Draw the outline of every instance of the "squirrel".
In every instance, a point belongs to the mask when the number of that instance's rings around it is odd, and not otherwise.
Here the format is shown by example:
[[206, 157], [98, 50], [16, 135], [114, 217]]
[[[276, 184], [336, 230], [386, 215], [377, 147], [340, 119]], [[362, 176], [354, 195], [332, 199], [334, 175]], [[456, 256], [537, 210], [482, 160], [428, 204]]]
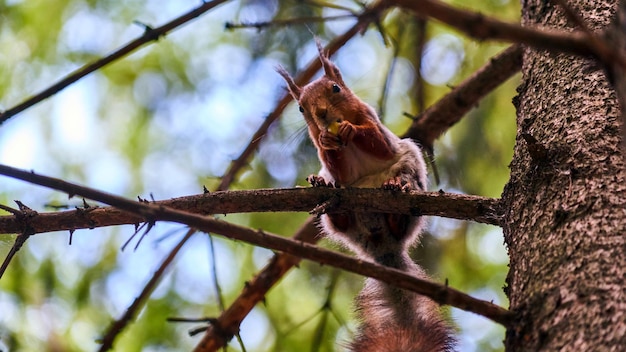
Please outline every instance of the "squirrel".
[[[425, 190], [427, 185], [427, 172], [421, 149], [410, 139], [401, 139], [383, 125], [374, 109], [359, 98], [347, 87], [337, 66], [329, 58], [318, 39], [315, 39], [325, 75], [300, 88], [282, 66], [276, 69], [286, 82], [289, 93], [297, 102], [307, 124], [310, 137], [316, 148], [322, 167], [318, 175], [311, 175], [306, 179], [313, 187], [345, 187], [380, 188], [398, 191]], [[452, 329], [443, 317], [437, 304], [427, 297], [395, 287], [368, 277], [355, 302], [356, 310], [360, 323], [355, 339], [346, 347], [353, 352], [384, 352], [452, 351], [455, 344]], [[325, 214], [321, 215], [321, 224], [324, 231], [333, 240], [342, 244], [355, 253], [357, 257], [408, 272], [420, 278], [428, 278], [423, 269], [413, 262], [408, 253], [409, 249], [417, 243], [424, 226], [424, 218], [409, 215], [350, 212]]]

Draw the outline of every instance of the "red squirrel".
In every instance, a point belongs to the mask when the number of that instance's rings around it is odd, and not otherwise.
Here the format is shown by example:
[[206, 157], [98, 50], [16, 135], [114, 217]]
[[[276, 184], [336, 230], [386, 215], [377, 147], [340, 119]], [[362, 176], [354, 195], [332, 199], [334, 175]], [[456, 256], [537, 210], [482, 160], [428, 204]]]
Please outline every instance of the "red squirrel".
[[[280, 66], [277, 70], [287, 83], [289, 92], [297, 102], [308, 126], [309, 135], [317, 149], [322, 167], [318, 175], [311, 175], [307, 179], [313, 186], [379, 188], [398, 191], [425, 190], [427, 182], [426, 166], [420, 149], [411, 139], [400, 139], [382, 124], [375, 110], [356, 96], [346, 85], [339, 69], [324, 52], [320, 42], [316, 41], [324, 72], [323, 76], [303, 87], [299, 87], [285, 69]], [[348, 346], [351, 352], [385, 352], [452, 351], [455, 343], [451, 328], [442, 316], [438, 305], [429, 298], [368, 278], [363, 289], [356, 299], [357, 315], [361, 323], [355, 338]], [[427, 278], [423, 270], [410, 259], [408, 249], [417, 243], [424, 226], [424, 220], [420, 217], [393, 214], [349, 212], [321, 215], [321, 223], [324, 231], [332, 239], [345, 245], [359, 257], [408, 272], [418, 277]]]

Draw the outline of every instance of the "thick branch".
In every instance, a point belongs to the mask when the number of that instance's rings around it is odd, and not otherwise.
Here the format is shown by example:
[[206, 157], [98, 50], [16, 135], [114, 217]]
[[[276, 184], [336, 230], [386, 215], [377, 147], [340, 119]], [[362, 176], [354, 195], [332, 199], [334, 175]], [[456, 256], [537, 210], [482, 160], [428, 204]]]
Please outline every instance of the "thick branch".
[[485, 96], [521, 69], [522, 49], [520, 45], [513, 45], [494, 57], [486, 64], [418, 116], [403, 137], [410, 137], [419, 141], [427, 146], [431, 146], [437, 138], [457, 122]]
[[16, 178], [25, 179], [32, 183], [59, 190], [108, 204], [151, 220], [156, 219], [184, 224], [204, 232], [217, 234], [230, 238], [266, 248], [283, 252], [351, 272], [377, 279], [388, 283], [429, 297], [441, 304], [449, 305], [484, 316], [506, 326], [510, 321], [511, 313], [504, 309], [491, 303], [477, 299], [449, 287], [414, 277], [402, 271], [351, 257], [306, 243], [294, 240], [258, 230], [254, 230], [201, 215], [189, 213], [164, 206], [130, 200], [93, 189], [72, 184], [67, 182], [4, 166], [0, 166], [0, 173]]
[[479, 13], [460, 9], [437, 0], [389, 0], [389, 2], [398, 6], [412, 11], [419, 15], [434, 18], [478, 40], [497, 40], [528, 45], [540, 49], [570, 53], [581, 55], [595, 55], [594, 49], [585, 33], [581, 32], [568, 32], [545, 29], [523, 27], [518, 24], [509, 23], [485, 16]]
[[[160, 206], [164, 206], [199, 214], [220, 214], [254, 212], [283, 212], [287, 211], [308, 212], [318, 205], [332, 200], [336, 205], [328, 212], [369, 211], [418, 215], [432, 215], [498, 225], [500, 217], [497, 199], [476, 196], [438, 192], [418, 192], [404, 193], [378, 189], [293, 188], [295, 189], [268, 189], [237, 191], [226, 191], [183, 197], [151, 203]], [[12, 215], [0, 216], [0, 233], [21, 233], [27, 220], [29, 229], [33, 234], [54, 231], [71, 230], [128, 224], [135, 224], [146, 221], [162, 220], [154, 217], [139, 216], [125, 212], [113, 207], [93, 207], [59, 212], [41, 213], [26, 220]], [[71, 184], [60, 185], [61, 180], [47, 179], [45, 186], [62, 190], [70, 194], [81, 194], [84, 188]], [[26, 181], [41, 184], [36, 180], [39, 176], [29, 173], [21, 177], [18, 170], [0, 164], [0, 174], [16, 177]]]
[[92, 63], [86, 65], [76, 70], [56, 83], [10, 109], [0, 113], [0, 125], [15, 115], [52, 96], [80, 79], [97, 70], [127, 55], [145, 44], [157, 40], [176, 28], [201, 15], [211, 9], [227, 1], [228, 0], [212, 0], [214, 1], [204, 3], [195, 9], [159, 27], [155, 28], [146, 27], [144, 34], [111, 54]]
[[[243, 320], [256, 304], [264, 299], [267, 293], [289, 270], [300, 262], [301, 258], [284, 253], [276, 253], [269, 262], [252, 280], [248, 281], [239, 295], [223, 313], [214, 321], [212, 321], [202, 339], [194, 350], [198, 352], [216, 351], [225, 346], [235, 333], [239, 331], [240, 326]], [[319, 237], [319, 233], [314, 223], [313, 218], [309, 218], [296, 233], [292, 239], [307, 243], [315, 243]]]
[[584, 56], [593, 56], [605, 63], [608, 67], [619, 66], [622, 70], [626, 70], [626, 56], [622, 51], [611, 46], [610, 42], [584, 28], [580, 31], [570, 32], [562, 31], [546, 28], [539, 28], [523, 27], [517, 24], [509, 23], [485, 16], [479, 13], [459, 9], [436, 0], [387, 0], [391, 3], [403, 8], [411, 10], [417, 14], [434, 18], [479, 40], [500, 40], [508, 42], [528, 45], [537, 49], [561, 52]]

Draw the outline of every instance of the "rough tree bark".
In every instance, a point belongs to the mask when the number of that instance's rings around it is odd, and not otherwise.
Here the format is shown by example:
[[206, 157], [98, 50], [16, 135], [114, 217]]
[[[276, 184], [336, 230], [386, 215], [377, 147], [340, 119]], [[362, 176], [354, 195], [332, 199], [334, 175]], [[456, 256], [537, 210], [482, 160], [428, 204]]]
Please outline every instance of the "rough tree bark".
[[[510, 268], [506, 288], [512, 311], [517, 314], [515, 323], [507, 332], [505, 344], [508, 351], [623, 351], [626, 345], [625, 240], [626, 218], [626, 171], [622, 154], [618, 102], [600, 64], [594, 60], [526, 49], [523, 62], [523, 77], [518, 96], [514, 100], [518, 110], [517, 122], [518, 128], [510, 181], [503, 192], [503, 203], [507, 209], [503, 225], [510, 256]], [[571, 28], [562, 11], [549, 0], [522, 0], [523, 25]], [[592, 30], [605, 29], [614, 17], [617, 0], [577, 0], [567, 2], [582, 15]]]

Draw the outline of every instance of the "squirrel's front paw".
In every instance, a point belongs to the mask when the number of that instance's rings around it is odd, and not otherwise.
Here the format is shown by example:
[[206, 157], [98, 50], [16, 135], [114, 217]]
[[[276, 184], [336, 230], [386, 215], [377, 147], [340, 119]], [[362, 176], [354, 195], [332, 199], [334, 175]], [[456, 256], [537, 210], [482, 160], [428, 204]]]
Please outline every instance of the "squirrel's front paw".
[[319, 136], [319, 142], [321, 147], [326, 150], [340, 150], [344, 145], [340, 136], [330, 133], [326, 131], [322, 131]]
[[411, 183], [404, 180], [400, 176], [396, 176], [387, 180], [383, 183], [382, 188], [388, 190], [393, 190], [397, 191], [408, 192], [412, 190], [412, 188]]
[[339, 188], [339, 185], [335, 183], [331, 182], [327, 182], [324, 178], [318, 175], [311, 175], [306, 178], [306, 180], [314, 187], [324, 187], [335, 188]]
[[344, 120], [339, 125], [337, 135], [339, 136], [340, 140], [343, 145], [348, 145], [348, 142], [352, 141], [353, 138], [356, 132], [356, 127], [355, 129], [354, 125], [349, 122]]

